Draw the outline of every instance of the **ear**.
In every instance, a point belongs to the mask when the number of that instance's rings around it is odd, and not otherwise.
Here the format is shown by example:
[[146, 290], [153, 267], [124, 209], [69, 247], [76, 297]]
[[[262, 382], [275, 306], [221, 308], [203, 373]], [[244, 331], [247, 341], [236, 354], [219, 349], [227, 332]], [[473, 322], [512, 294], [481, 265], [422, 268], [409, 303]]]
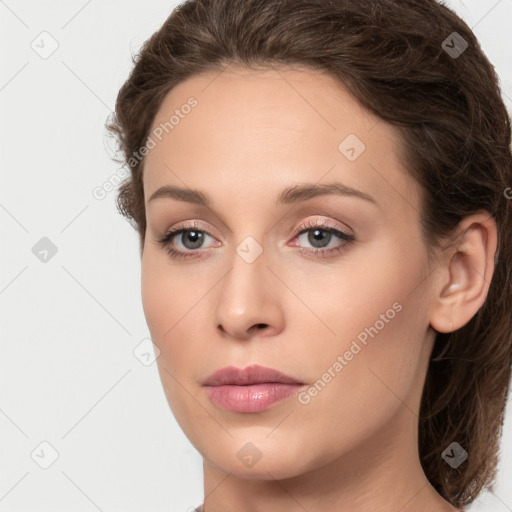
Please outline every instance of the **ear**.
[[430, 324], [436, 331], [444, 333], [451, 332], [458, 329], [468, 323], [481, 307], [486, 299], [495, 266], [495, 258], [497, 246], [497, 230], [495, 221], [488, 212], [480, 212], [464, 219], [458, 226], [456, 243], [448, 248], [444, 257], [436, 270], [436, 277], [433, 300], [430, 312]]

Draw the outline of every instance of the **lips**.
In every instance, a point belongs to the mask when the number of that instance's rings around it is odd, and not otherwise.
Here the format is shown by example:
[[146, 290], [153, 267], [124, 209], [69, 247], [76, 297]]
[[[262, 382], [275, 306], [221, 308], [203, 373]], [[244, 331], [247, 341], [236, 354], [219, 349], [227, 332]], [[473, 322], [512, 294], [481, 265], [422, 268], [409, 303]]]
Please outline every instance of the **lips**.
[[305, 384], [274, 369], [263, 367], [256, 364], [243, 369], [239, 369], [231, 366], [219, 370], [206, 379], [203, 384], [211, 401], [216, 405], [227, 410], [239, 413], [255, 413], [263, 411], [288, 398], [298, 393]]
[[205, 386], [212, 386], [233, 385], [244, 386], [254, 384], [271, 383], [294, 384], [303, 384], [303, 383], [274, 369], [256, 365], [252, 365], [243, 369], [239, 369], [232, 366], [226, 367], [215, 372], [203, 382]]

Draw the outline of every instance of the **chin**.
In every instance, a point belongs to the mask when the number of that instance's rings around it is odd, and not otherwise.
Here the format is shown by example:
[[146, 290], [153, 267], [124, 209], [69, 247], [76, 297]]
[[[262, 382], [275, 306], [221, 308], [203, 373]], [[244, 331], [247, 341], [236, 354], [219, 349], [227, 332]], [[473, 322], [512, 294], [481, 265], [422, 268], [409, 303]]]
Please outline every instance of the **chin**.
[[235, 435], [233, 439], [225, 437], [225, 441], [196, 447], [207, 461], [220, 469], [225, 473], [238, 478], [252, 480], [279, 480], [291, 478], [313, 469], [314, 462], [304, 456], [304, 443], [300, 442], [295, 446], [276, 436], [276, 438], [271, 440], [263, 437], [252, 437], [248, 435], [242, 438]]

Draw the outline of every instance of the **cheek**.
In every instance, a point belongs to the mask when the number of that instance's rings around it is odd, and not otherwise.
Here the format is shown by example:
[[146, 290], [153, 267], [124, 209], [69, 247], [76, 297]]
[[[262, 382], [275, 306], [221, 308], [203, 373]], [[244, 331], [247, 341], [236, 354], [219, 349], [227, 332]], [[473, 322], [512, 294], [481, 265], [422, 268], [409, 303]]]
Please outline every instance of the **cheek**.
[[144, 253], [142, 260], [141, 275], [141, 295], [144, 314], [155, 343], [163, 343], [171, 339], [180, 328], [182, 322], [186, 320], [187, 312], [195, 302], [194, 286], [192, 281], [188, 282], [183, 276], [183, 272], [171, 267], [166, 255], [155, 249], [149, 248]]
[[161, 271], [160, 266], [151, 254], [150, 249], [146, 249], [143, 255], [141, 273], [141, 297], [145, 317], [153, 339], [154, 344], [159, 344], [165, 333], [172, 325], [172, 320], [171, 315], [174, 310], [172, 302], [172, 295], [166, 281], [166, 274]]
[[156, 362], [165, 395], [172, 412], [185, 431], [189, 431], [199, 411], [187, 393], [183, 393], [183, 386], [190, 389], [190, 379], [193, 374], [199, 351], [194, 345], [194, 340], [200, 340], [194, 320], [198, 307], [192, 308], [198, 301], [193, 285], [187, 286], [188, 280], [171, 268], [163, 255], [148, 250], [143, 254], [141, 273], [141, 295], [144, 313], [153, 343], [157, 346], [160, 352]]
[[[205, 280], [188, 276], [189, 271], [183, 267], [174, 266], [170, 265], [165, 253], [160, 254], [158, 250], [149, 250], [143, 254], [141, 273], [141, 295], [144, 314], [153, 342], [161, 352], [157, 360], [157, 364], [164, 367], [174, 375], [181, 379], [181, 374], [197, 362], [198, 354], [202, 354], [205, 320], [208, 314], [205, 310], [208, 303], [205, 293], [213, 286]], [[162, 375], [166, 382], [171, 377]]]
[[[365, 338], [371, 339], [370, 331], [375, 335], [375, 326], [381, 339], [386, 332], [395, 334], [408, 325], [402, 320], [409, 314], [417, 317], [417, 299], [421, 297], [420, 284], [426, 271], [424, 257], [419, 246], [409, 247], [408, 251], [401, 250], [401, 245], [390, 237], [357, 249], [346, 256], [338, 266], [307, 272], [300, 276], [293, 276], [293, 269], [287, 279], [292, 283], [297, 296], [302, 298], [309, 311], [299, 322], [305, 327], [309, 324], [316, 332], [316, 343], [320, 342], [327, 348], [340, 342], [341, 346], [361, 334], [360, 339], [364, 343]], [[296, 308], [305, 311], [300, 303]], [[411, 293], [417, 287], [416, 291]]]
[[419, 244], [408, 251], [397, 250], [400, 245], [388, 243], [356, 255], [353, 259], [347, 259], [343, 269], [325, 276], [321, 291], [309, 280], [303, 280], [297, 295], [308, 297], [308, 306], [316, 315], [306, 315], [299, 321], [303, 356], [309, 359], [311, 370], [309, 375], [314, 381], [330, 370], [336, 376], [327, 387], [343, 390], [340, 400], [348, 405], [352, 400], [370, 402], [377, 398], [375, 394], [379, 387], [406, 390], [413, 384], [422, 354], [425, 333], [428, 327], [424, 286], [420, 285], [427, 270], [426, 261]]

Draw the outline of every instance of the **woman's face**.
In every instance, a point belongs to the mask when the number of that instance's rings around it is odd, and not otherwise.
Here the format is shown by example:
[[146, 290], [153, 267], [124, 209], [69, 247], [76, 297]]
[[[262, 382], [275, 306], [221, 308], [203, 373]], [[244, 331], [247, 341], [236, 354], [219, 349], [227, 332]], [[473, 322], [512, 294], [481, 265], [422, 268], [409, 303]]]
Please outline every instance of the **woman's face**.
[[[334, 79], [303, 69], [284, 68], [265, 71], [225, 71], [220, 74], [205, 74], [183, 81], [167, 95], [155, 119], [144, 170], [147, 229], [142, 260], [142, 303], [152, 338], [160, 353], [157, 363], [167, 400], [181, 428], [208, 463], [227, 473], [248, 478], [286, 478], [322, 467], [344, 456], [365, 463], [405, 445], [414, 453], [418, 407], [434, 334], [429, 324], [430, 272], [419, 222], [419, 188], [406, 174], [398, 149], [398, 135], [393, 128], [366, 111]], [[244, 368], [255, 364], [274, 369], [294, 379], [300, 385], [272, 384], [273, 375], [259, 375], [259, 385], [206, 387], [205, 382], [215, 371], [227, 367]], [[160, 243], [170, 230], [188, 229]]]

